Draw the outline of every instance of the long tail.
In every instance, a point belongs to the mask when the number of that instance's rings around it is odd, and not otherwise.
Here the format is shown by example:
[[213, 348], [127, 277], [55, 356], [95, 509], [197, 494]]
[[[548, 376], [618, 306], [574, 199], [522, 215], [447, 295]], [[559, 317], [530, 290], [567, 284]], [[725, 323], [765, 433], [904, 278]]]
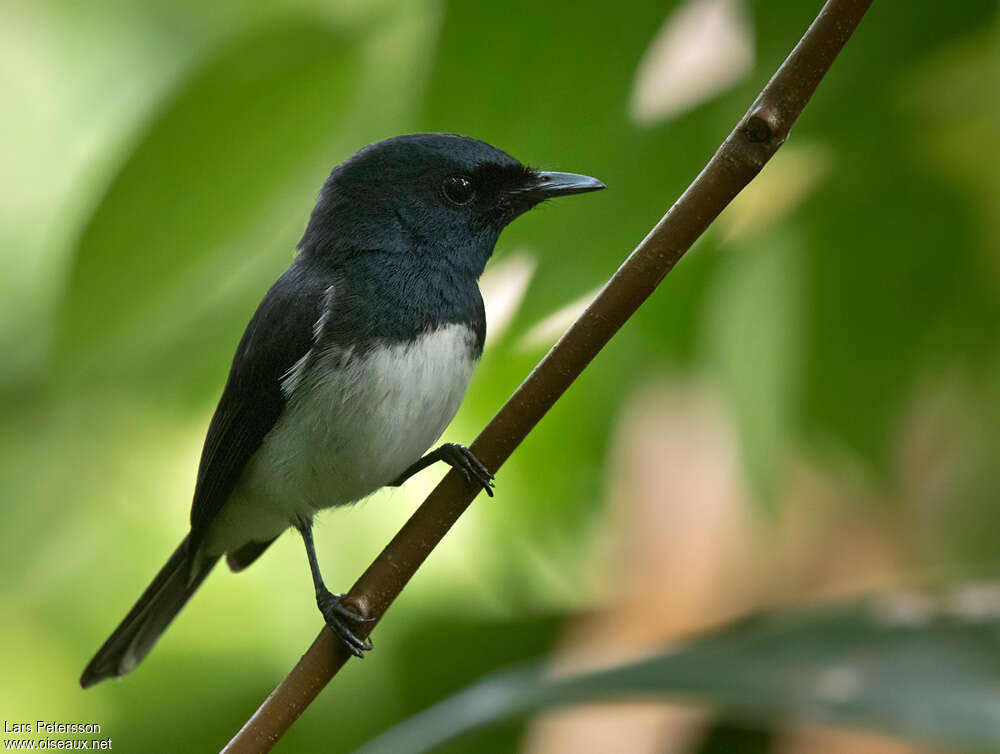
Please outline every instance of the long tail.
[[81, 687], [86, 688], [107, 678], [125, 675], [135, 668], [151, 650], [155, 643], [207, 576], [219, 558], [204, 558], [197, 562], [193, 571], [189, 570], [188, 536], [181, 543], [126, 616], [97, 652], [85, 669], [80, 679]]

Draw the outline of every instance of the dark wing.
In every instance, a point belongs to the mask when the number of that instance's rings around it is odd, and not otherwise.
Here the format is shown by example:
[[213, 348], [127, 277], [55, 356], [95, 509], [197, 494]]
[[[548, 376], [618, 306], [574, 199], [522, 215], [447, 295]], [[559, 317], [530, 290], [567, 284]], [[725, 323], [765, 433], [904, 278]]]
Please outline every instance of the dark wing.
[[313, 343], [314, 328], [323, 311], [326, 295], [320, 280], [310, 275], [297, 261], [275, 283], [262, 301], [246, 329], [237, 349], [223, 393], [210, 424], [199, 467], [191, 514], [191, 552], [195, 552], [211, 523], [234, 489], [249, 459], [256, 451], [283, 411], [286, 400], [281, 388], [281, 381], [295, 363], [307, 354]]

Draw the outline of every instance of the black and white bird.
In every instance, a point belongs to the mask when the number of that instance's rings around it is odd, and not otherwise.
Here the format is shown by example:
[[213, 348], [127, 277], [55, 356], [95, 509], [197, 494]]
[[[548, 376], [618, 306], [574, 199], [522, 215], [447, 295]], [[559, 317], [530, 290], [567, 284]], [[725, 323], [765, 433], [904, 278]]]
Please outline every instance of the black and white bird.
[[209, 427], [198, 471], [188, 535], [85, 669], [79, 681], [84, 688], [135, 668], [223, 555], [234, 572], [247, 567], [286, 529], [295, 526], [304, 540], [319, 608], [331, 630], [357, 655], [372, 647], [353, 633], [348, 621], [362, 620], [327, 589], [320, 574], [310, 529], [316, 512], [360, 500], [384, 485], [397, 485], [438, 459], [460, 470], [468, 482], [492, 494], [492, 475], [464, 445], [447, 444], [424, 456], [456, 414], [483, 348], [486, 324], [478, 280], [505, 225], [548, 198], [603, 189], [601, 181], [582, 175], [534, 170], [484, 142], [452, 134], [417, 134], [397, 137], [368, 146], [334, 169], [323, 187], [292, 264], [265, 295], [238, 345], [225, 388]]

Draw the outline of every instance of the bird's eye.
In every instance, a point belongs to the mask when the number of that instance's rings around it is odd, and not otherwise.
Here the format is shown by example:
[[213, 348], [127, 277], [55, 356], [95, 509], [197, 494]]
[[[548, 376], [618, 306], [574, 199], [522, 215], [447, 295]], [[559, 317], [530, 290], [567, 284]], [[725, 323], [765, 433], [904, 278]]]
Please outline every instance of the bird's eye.
[[462, 205], [466, 204], [472, 200], [475, 194], [473, 186], [471, 182], [468, 178], [461, 176], [454, 176], [445, 179], [442, 185], [442, 192], [447, 200], [456, 205]]

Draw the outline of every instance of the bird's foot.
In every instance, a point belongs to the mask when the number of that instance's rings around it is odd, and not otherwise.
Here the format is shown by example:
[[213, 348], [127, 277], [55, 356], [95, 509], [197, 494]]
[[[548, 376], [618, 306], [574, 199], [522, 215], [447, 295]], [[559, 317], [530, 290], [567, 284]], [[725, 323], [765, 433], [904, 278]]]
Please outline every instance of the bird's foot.
[[494, 476], [467, 446], [455, 443], [446, 443], [441, 449], [443, 460], [462, 474], [468, 484], [473, 487], [481, 487], [491, 498], [494, 494]]
[[371, 640], [367, 638], [363, 640], [356, 635], [350, 626], [350, 622], [367, 622], [375, 619], [363, 616], [343, 606], [342, 602], [343, 594], [334, 594], [327, 590], [317, 595], [317, 605], [327, 624], [337, 637], [338, 636], [348, 650], [356, 657], [363, 658], [364, 652], [372, 649], [373, 645]]

